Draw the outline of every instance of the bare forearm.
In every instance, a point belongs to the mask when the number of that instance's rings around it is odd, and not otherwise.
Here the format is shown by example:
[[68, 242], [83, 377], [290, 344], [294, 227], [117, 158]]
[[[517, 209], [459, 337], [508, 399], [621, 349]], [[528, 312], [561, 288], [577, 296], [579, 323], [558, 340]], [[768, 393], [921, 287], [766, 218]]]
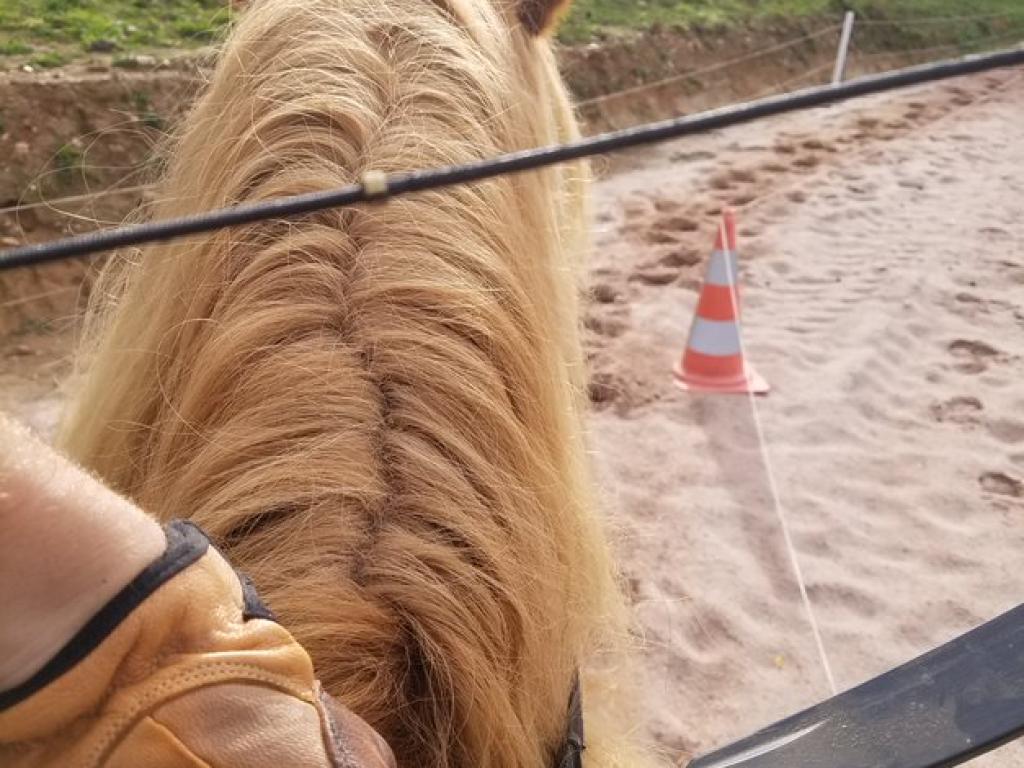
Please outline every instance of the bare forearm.
[[0, 691], [18, 685], [40, 669], [96, 612], [149, 563], [162, 553], [166, 544], [161, 527], [144, 513], [35, 439], [29, 432], [0, 414]]

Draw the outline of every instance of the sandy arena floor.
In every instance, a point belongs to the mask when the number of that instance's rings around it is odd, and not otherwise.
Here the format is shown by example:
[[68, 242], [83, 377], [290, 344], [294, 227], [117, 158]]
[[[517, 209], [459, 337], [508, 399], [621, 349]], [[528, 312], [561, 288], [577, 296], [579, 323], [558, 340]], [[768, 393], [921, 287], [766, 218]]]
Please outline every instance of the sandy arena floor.
[[[749, 398], [687, 394], [674, 389], [669, 371], [683, 349], [703, 268], [722, 203], [738, 206], [747, 354], [775, 390], [757, 404], [781, 497], [838, 687], [848, 689], [1024, 601], [1024, 90], [1024, 72], [1005, 72], [810, 112], [637, 153], [599, 189], [599, 226], [588, 327], [596, 405], [593, 426], [604, 498], [625, 529], [625, 563], [644, 636], [646, 714], [654, 738], [680, 761], [799, 709], [829, 693], [776, 515]], [[1024, 750], [1016, 744], [975, 763], [979, 766], [1020, 766]]]
[[[744, 289], [745, 338], [751, 360], [775, 389], [757, 404], [780, 494], [838, 686], [848, 688], [957, 635], [1024, 600], [1024, 124], [1024, 70], [990, 74], [795, 115], [618, 157], [599, 186], [587, 340], [592, 367], [593, 435], [603, 499], [622, 529], [624, 562], [642, 636], [643, 682], [650, 735], [676, 763], [824, 698], [829, 692], [786, 551], [748, 398], [694, 395], [675, 390], [670, 371], [682, 351], [721, 205], [738, 208]], [[58, 320], [46, 334], [26, 328], [0, 346], [0, 405], [48, 433], [57, 416], [72, 324]], [[1013, 744], [974, 765], [1020, 766], [1024, 748]]]

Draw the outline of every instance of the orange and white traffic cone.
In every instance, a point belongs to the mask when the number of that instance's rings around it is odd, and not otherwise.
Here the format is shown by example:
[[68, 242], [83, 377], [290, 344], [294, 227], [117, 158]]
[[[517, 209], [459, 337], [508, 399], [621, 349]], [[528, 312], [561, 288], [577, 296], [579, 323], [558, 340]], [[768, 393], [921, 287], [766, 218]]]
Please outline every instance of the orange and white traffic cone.
[[735, 217], [731, 210], [724, 213], [708, 267], [686, 349], [680, 362], [674, 370], [676, 383], [683, 389], [697, 392], [766, 394], [770, 388], [766, 381], [745, 361], [740, 329], [738, 270]]

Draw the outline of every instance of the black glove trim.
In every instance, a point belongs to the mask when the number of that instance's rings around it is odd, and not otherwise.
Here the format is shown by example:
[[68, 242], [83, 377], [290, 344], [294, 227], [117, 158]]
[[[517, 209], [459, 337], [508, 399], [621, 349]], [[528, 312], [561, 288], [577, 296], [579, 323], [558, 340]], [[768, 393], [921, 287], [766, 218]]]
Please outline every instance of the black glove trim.
[[94, 615], [56, 655], [40, 670], [28, 680], [12, 689], [0, 693], [0, 711], [17, 705], [42, 689], [78, 664], [97, 648], [122, 622], [133, 611], [160, 587], [203, 556], [209, 548], [209, 541], [200, 529], [188, 521], [173, 521], [165, 527], [167, 547], [163, 555], [148, 566]]

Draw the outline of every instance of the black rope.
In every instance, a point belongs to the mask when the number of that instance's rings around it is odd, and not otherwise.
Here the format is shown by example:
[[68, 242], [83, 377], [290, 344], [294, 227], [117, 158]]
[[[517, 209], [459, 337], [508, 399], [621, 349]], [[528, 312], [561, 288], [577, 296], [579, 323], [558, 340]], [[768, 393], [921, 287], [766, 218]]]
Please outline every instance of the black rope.
[[505, 174], [535, 169], [554, 164], [742, 124], [769, 117], [891, 90], [1000, 68], [1024, 64], [1024, 48], [1017, 48], [917, 66], [831, 85], [820, 86], [688, 116], [608, 133], [562, 145], [513, 153], [465, 165], [391, 175], [372, 184], [356, 184], [332, 190], [231, 207], [187, 217], [112, 229], [39, 244], [23, 246], [0, 252], [0, 270], [41, 264], [149, 242], [167, 240], [272, 218], [281, 218], [436, 188], [486, 179]]

